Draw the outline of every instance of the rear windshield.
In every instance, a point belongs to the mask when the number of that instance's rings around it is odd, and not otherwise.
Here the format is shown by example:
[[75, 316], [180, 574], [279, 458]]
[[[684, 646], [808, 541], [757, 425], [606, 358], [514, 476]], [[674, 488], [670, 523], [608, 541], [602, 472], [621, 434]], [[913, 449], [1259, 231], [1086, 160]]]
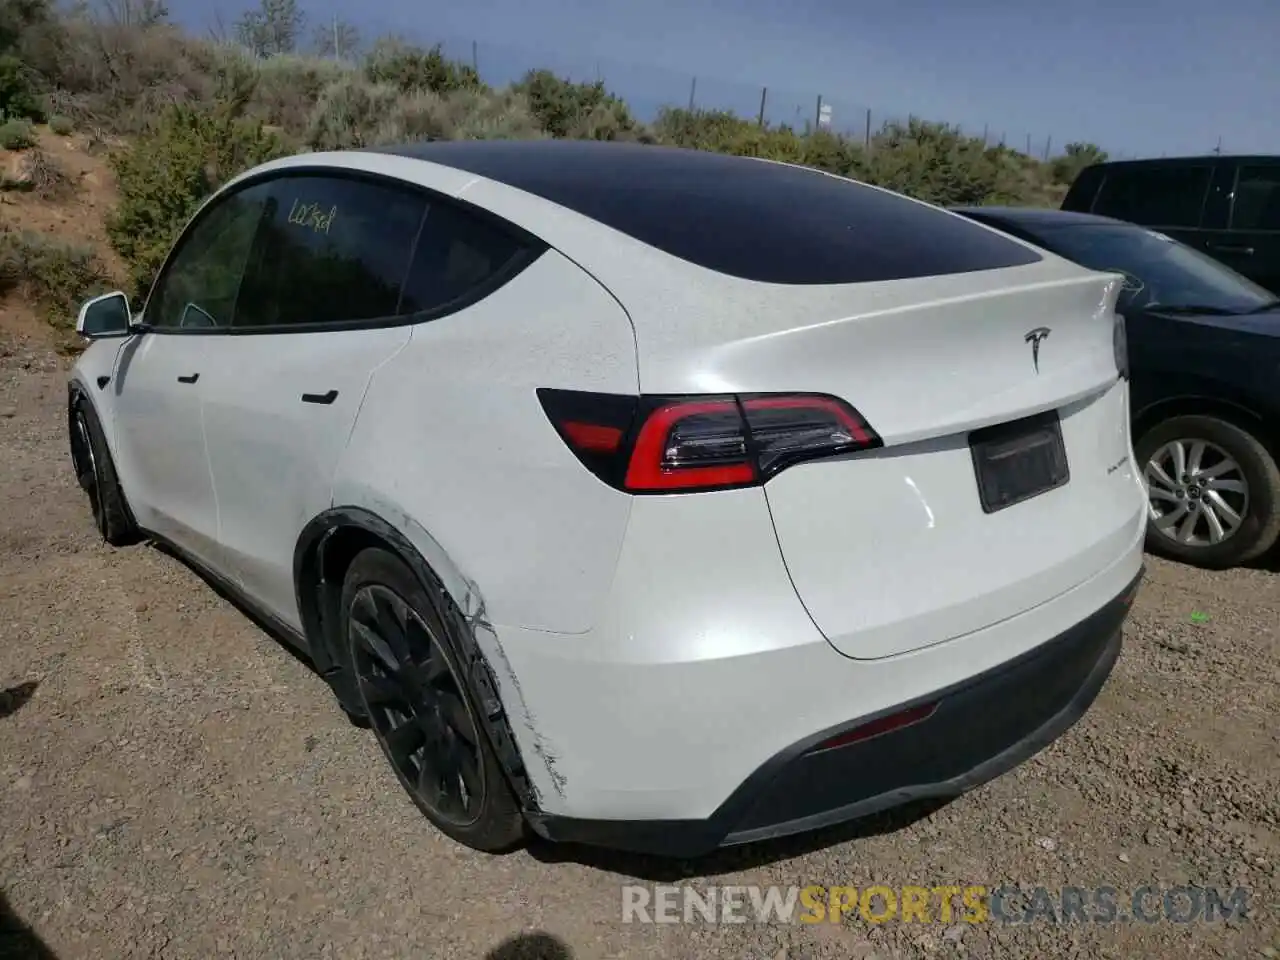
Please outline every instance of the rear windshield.
[[710, 153], [630, 144], [553, 141], [529, 142], [480, 141], [468, 143], [425, 143], [394, 151], [462, 169], [525, 190], [598, 221], [665, 252], [702, 267], [753, 281], [787, 284], [843, 284], [956, 274], [1032, 264], [1042, 259], [1033, 250], [960, 217], [889, 193], [806, 169]]

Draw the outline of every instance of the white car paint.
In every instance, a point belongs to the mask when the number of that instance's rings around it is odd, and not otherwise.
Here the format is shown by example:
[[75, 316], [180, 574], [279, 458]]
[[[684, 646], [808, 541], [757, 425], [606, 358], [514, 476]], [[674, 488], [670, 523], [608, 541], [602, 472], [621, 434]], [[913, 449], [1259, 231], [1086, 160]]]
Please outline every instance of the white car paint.
[[[219, 563], [222, 559], [218, 535], [218, 511], [201, 427], [203, 382], [179, 383], [179, 378], [198, 374], [199, 362], [188, 337], [135, 337], [120, 348], [109, 392], [97, 399], [110, 401], [116, 444], [114, 454], [123, 488], [127, 489], [141, 525], [167, 538], [206, 563]], [[107, 340], [90, 348], [116, 353], [119, 341]]]
[[[373, 376], [411, 342], [411, 326], [369, 330], [189, 338], [200, 340], [203, 431], [218, 509], [217, 540], [225, 552], [223, 563], [231, 576], [269, 612], [297, 630], [302, 627], [294, 583], [294, 549], [305, 524], [334, 503], [332, 483]], [[302, 394], [323, 394], [337, 390], [332, 404], [301, 403]]]
[[[603, 485], [584, 468], [557, 435], [533, 394], [550, 382], [565, 388], [624, 394], [637, 393], [635, 345], [627, 315], [607, 291], [565, 257], [551, 250], [513, 281], [465, 311], [413, 328], [413, 340], [376, 378], [361, 413], [362, 422], [399, 424], [395, 429], [356, 431], [335, 479], [334, 503], [369, 507], [382, 516], [389, 510], [412, 518], [480, 588], [489, 620], [555, 633], [586, 633], [605, 604], [634, 498]], [[371, 463], [396, 463], [396, 470], [369, 470]], [[423, 411], [420, 417], [405, 418], [409, 410]]]
[[[400, 530], [437, 571], [470, 621], [496, 673], [542, 811], [583, 819], [705, 818], [770, 757], [813, 732], [923, 696], [1031, 650], [1097, 611], [1139, 573], [1147, 504], [1128, 438], [1127, 391], [1112, 355], [1118, 281], [1047, 254], [1035, 265], [919, 279], [813, 286], [755, 283], [700, 268], [533, 194], [433, 162], [372, 153], [312, 153], [267, 164], [252, 173], [323, 167], [375, 174], [461, 198], [536, 234], [552, 248], [507, 284], [466, 309], [427, 323], [372, 330], [237, 336], [140, 335], [91, 343], [72, 374], [105, 425], [127, 498], [140, 524], [188, 549], [290, 625], [301, 627], [293, 581], [294, 548], [306, 523], [329, 506], [364, 507]], [[884, 440], [882, 448], [795, 465], [760, 487], [662, 496], [633, 496], [599, 482], [567, 448], [534, 395], [540, 387], [622, 394], [801, 392], [827, 393], [852, 403]], [[1068, 485], [989, 516], [978, 505], [967, 431], [1057, 408], [1072, 472]], [[1035, 370], [1022, 334], [1041, 324], [1053, 329]], [[301, 393], [338, 389], [334, 405], [300, 405]], [[198, 384], [177, 384], [177, 375], [200, 370]]]

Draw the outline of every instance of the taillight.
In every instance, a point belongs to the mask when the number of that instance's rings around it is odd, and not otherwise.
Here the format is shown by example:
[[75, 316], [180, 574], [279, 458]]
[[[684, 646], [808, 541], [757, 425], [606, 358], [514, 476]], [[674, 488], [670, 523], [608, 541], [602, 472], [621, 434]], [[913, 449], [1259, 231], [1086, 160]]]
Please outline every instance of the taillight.
[[552, 424], [583, 464], [604, 481], [621, 490], [637, 493], [692, 492], [759, 485], [794, 463], [877, 447], [882, 441], [853, 407], [835, 397], [815, 394], [740, 395], [679, 397], [631, 397], [542, 389], [537, 394]]

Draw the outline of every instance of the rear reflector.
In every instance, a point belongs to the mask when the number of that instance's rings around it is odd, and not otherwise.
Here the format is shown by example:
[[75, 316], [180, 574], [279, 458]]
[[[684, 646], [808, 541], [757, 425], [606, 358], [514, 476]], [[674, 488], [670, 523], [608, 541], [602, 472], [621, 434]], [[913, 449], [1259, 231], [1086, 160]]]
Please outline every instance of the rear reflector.
[[573, 445], [587, 451], [609, 453], [617, 452], [623, 438], [623, 432], [620, 428], [573, 421], [567, 421], [563, 426], [563, 432]]
[[811, 753], [840, 747], [867, 740], [880, 735], [918, 723], [932, 716], [940, 703], [934, 701], [884, 716], [837, 735], [812, 748]]
[[815, 394], [672, 397], [627, 397], [540, 388], [538, 396], [552, 424], [579, 460], [601, 479], [618, 489], [638, 493], [694, 492], [759, 485], [787, 467], [806, 460], [880, 447], [880, 438], [854, 409], [838, 398]]

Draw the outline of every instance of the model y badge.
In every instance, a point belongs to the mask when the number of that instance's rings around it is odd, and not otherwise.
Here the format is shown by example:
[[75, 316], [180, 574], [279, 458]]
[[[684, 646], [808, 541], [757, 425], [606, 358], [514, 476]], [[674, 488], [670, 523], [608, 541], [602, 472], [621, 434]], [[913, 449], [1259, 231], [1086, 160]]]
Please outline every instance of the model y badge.
[[1050, 329], [1046, 327], [1039, 327], [1027, 333], [1024, 338], [1025, 342], [1030, 343], [1032, 347], [1033, 363], [1037, 375], [1039, 371], [1039, 365], [1038, 361], [1041, 342], [1047, 338], [1050, 334]]

